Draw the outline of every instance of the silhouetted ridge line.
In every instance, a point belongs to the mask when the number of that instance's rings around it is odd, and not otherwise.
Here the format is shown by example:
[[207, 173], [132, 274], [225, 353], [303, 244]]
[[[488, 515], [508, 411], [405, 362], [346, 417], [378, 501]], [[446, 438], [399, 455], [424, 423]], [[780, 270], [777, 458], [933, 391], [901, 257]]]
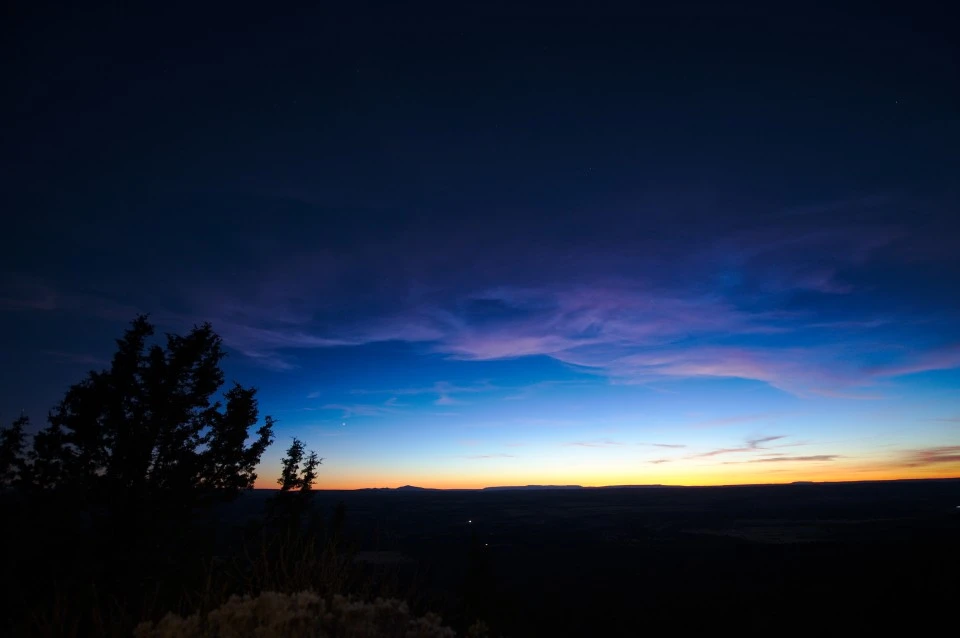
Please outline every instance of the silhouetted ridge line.
[[583, 489], [583, 487], [579, 485], [527, 485], [525, 486], [495, 486], [482, 488], [483, 491], [523, 490], [570, 490]]

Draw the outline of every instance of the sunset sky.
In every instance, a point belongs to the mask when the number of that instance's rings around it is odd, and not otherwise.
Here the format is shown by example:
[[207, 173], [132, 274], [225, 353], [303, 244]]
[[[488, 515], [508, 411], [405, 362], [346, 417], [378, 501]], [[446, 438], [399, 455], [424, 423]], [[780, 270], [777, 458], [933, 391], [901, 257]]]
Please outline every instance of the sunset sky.
[[956, 90], [960, 57], [935, 20], [832, 15], [768, 17], [759, 9], [686, 20], [670, 14], [577, 16], [560, 10], [548, 16], [513, 8], [456, 18], [433, 10], [367, 18], [319, 12], [288, 15], [198, 13], [191, 24], [161, 14], [135, 23], [108, 13], [84, 13], [22, 29], [3, 46], [19, 62], [6, 80], [0, 206], [6, 212], [0, 242], [0, 416], [5, 424], [26, 409], [37, 428], [66, 387], [109, 359], [115, 338], [138, 312], [148, 312], [160, 331], [180, 332], [208, 319], [227, 343], [227, 377], [260, 388], [261, 412], [278, 418], [277, 441], [264, 456], [259, 487], [273, 486], [283, 450], [296, 435], [325, 458], [319, 487], [475, 487], [518, 484], [717, 484], [960, 476], [960, 134]]

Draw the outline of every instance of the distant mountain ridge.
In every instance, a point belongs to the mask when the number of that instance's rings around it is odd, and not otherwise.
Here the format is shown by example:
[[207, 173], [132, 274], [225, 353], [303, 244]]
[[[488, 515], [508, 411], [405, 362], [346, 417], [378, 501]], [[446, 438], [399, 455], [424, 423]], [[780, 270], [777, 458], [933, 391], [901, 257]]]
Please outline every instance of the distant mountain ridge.
[[[490, 486], [482, 488], [430, 488], [408, 485], [395, 488], [385, 487], [376, 488], [336, 489], [327, 490], [322, 488], [317, 490], [322, 492], [369, 491], [432, 492], [436, 491], [459, 492], [493, 491], [578, 490], [633, 489], [702, 489], [776, 487], [798, 487], [840, 485], [844, 484], [943, 483], [960, 482], [960, 477], [944, 478], [903, 479], [851, 481], [795, 481], [790, 483], [770, 484], [737, 484], [706, 486], [688, 485], [638, 484], [593, 486], [567, 485]], [[277, 488], [255, 488], [255, 492], [265, 494], [276, 492]]]
[[409, 492], [432, 491], [441, 491], [437, 488], [427, 488], [409, 485], [405, 485], [397, 488], [384, 487], [376, 488], [361, 488], [357, 491], [400, 491]]
[[516, 490], [566, 490], [585, 489], [579, 485], [527, 485], [525, 486], [492, 486], [482, 488], [482, 491], [493, 491]]
[[632, 489], [665, 487], [660, 484], [628, 485], [616, 485], [592, 487], [586, 487], [579, 485], [534, 485], [489, 486], [481, 488], [454, 488], [450, 489], [434, 488], [427, 488], [410, 485], [406, 485], [395, 488], [386, 487], [376, 488], [360, 488], [360, 491], [392, 491], [413, 492], [436, 491], [527, 491], [550, 490], [571, 490], [594, 489]]
[[[584, 489], [630, 489], [653, 488], [659, 488], [666, 487], [662, 484], [628, 484], [624, 485], [615, 485], [601, 486], [586, 488]], [[671, 486], [674, 487], [684, 487], [682, 486]]]

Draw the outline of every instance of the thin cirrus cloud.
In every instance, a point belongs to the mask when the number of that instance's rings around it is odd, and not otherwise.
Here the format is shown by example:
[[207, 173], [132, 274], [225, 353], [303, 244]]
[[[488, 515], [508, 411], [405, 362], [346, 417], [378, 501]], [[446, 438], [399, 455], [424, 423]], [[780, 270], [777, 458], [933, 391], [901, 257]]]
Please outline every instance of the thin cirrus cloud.
[[[253, 270], [242, 287], [230, 282], [206, 281], [190, 292], [196, 318], [210, 319], [228, 346], [270, 369], [291, 370], [302, 366], [297, 351], [332, 348], [351, 348], [386, 342], [414, 343], [424, 353], [465, 361], [487, 361], [544, 356], [623, 385], [691, 379], [746, 379], [760, 382], [797, 396], [860, 400], [884, 399], [877, 382], [909, 374], [960, 367], [960, 345], [940, 342], [947, 332], [913, 330], [911, 318], [876, 296], [870, 270], [880, 256], [892, 260], [904, 229], [862, 224], [864, 207], [889, 206], [887, 199], [854, 197], [803, 208], [834, 212], [784, 216], [776, 226], [750, 225], [731, 233], [709, 228], [676, 235], [683, 240], [661, 241], [638, 231], [636, 236], [609, 236], [602, 253], [585, 244], [574, 248], [548, 243], [532, 252], [515, 251], [497, 268], [437, 267], [448, 262], [442, 252], [466, 245], [460, 232], [447, 239], [428, 233], [431, 245], [451, 247], [417, 257], [401, 242], [379, 246], [376, 260], [322, 250], [273, 260], [268, 270]], [[89, 301], [30, 280], [4, 305], [40, 310], [93, 307]], [[359, 304], [345, 274], [359, 272], [379, 291], [375, 303]], [[477, 259], [502, 253], [504, 238], [491, 238], [473, 248]], [[458, 402], [457, 393], [431, 389], [439, 406]], [[391, 270], [399, 257], [408, 265], [403, 276]], [[126, 306], [109, 311], [128, 319], [133, 309]], [[655, 236], [671, 236], [658, 217]], [[170, 317], [182, 323], [194, 317]], [[507, 398], [527, 396], [523, 390]]]
[[960, 446], [942, 446], [913, 450], [905, 452], [901, 460], [902, 464], [908, 467], [920, 467], [947, 464], [960, 464]]
[[747, 440], [748, 447], [751, 449], [761, 449], [764, 444], [780, 440], [787, 438], [786, 435], [774, 435], [770, 436], [766, 436]]
[[[534, 397], [539, 391], [552, 389], [558, 387], [568, 387], [580, 384], [575, 381], [544, 381], [518, 386], [502, 386], [496, 385], [487, 380], [482, 380], [467, 384], [438, 381], [428, 386], [386, 389], [354, 389], [350, 393], [362, 395], [391, 394], [400, 396], [415, 395], [436, 395], [433, 404], [438, 406], [461, 405], [471, 402], [457, 396], [462, 395], [470, 395], [503, 391], [512, 393], [501, 398], [505, 400], [516, 401]], [[315, 398], [320, 396], [320, 392], [311, 392], [307, 398]]]
[[869, 368], [870, 373], [879, 377], [892, 377], [923, 372], [951, 369], [960, 367], [960, 344], [954, 344], [947, 347], [940, 348], [933, 351], [916, 353], [913, 357], [897, 363]]
[[445, 381], [438, 381], [429, 386], [389, 389], [382, 390], [354, 389], [351, 393], [364, 395], [389, 394], [396, 395], [387, 401], [387, 405], [395, 405], [399, 396], [436, 395], [432, 402], [436, 406], [450, 406], [463, 405], [470, 402], [456, 397], [457, 395], [482, 393], [495, 391], [500, 389], [485, 379], [471, 384], [458, 384]]
[[766, 444], [785, 439], [787, 435], [773, 435], [748, 439], [745, 441], [745, 445], [739, 447], [719, 448], [691, 455], [685, 458], [692, 459], [699, 459], [710, 458], [723, 455], [746, 453], [755, 453], [769, 449]]
[[578, 441], [566, 443], [565, 445], [575, 447], [595, 448], [612, 447], [618, 447], [623, 445], [624, 443], [608, 439], [599, 439], [601, 440]]
[[[424, 344], [428, 349], [459, 360], [482, 361], [542, 355], [625, 384], [696, 378], [737, 378], [759, 381], [794, 395], [859, 400], [879, 400], [885, 395], [864, 389], [879, 380], [932, 370], [960, 367], [960, 345], [931, 350], [891, 348], [892, 362], [871, 366], [848, 344], [833, 344], [828, 341], [800, 348], [778, 343], [771, 345], [727, 345], [710, 341], [731, 334], [760, 337], [802, 332], [796, 321], [773, 312], [738, 310], [734, 304], [709, 295], [682, 297], [630, 286], [590, 288], [504, 288], [473, 294], [471, 299], [481, 299], [505, 310], [504, 316], [473, 322], [441, 307], [415, 307], [400, 313], [357, 321], [349, 330], [320, 335], [300, 314], [292, 317], [300, 324], [250, 325], [252, 314], [214, 319], [226, 343], [269, 369], [290, 370], [297, 366], [290, 352], [305, 349], [348, 347], [393, 340]], [[491, 390], [489, 385], [480, 387], [438, 386], [395, 390], [394, 394], [434, 393], [437, 406], [458, 404], [456, 394]], [[534, 384], [506, 398], [523, 398], [537, 389]], [[722, 418], [701, 425], [723, 425]], [[690, 337], [697, 337], [697, 345], [690, 345]]]
[[[802, 331], [802, 326], [774, 312], [744, 312], [727, 302], [708, 297], [677, 298], [646, 290], [607, 287], [590, 289], [500, 289], [475, 295], [506, 310], [503, 316], [472, 323], [449, 312], [418, 310], [369, 320], [366, 326], [343, 336], [318, 336], [298, 330], [279, 334], [272, 330], [228, 327], [225, 338], [248, 355], [282, 369], [285, 359], [271, 354], [282, 348], [316, 348], [364, 344], [387, 340], [421, 342], [430, 350], [460, 360], [483, 361], [543, 356], [606, 376], [616, 383], [636, 383], [695, 378], [736, 378], [756, 380], [795, 395], [865, 400], [881, 399], [884, 395], [863, 389], [881, 379], [960, 366], [960, 347], [929, 351], [903, 352], [902, 347], [889, 350], [899, 360], [880, 366], [867, 364], [868, 348], [859, 356], [850, 343], [836, 344], [826, 341], [802, 348], [785, 345], [729, 345], [709, 342], [731, 334], [760, 337]], [[415, 391], [436, 393], [441, 405], [450, 403], [454, 391], [445, 392], [440, 387]], [[688, 343], [696, 335], [697, 346]]]
[[754, 448], [746, 447], [741, 447], [739, 448], [720, 448], [697, 454], [692, 455], [686, 458], [693, 459], [709, 458], [722, 455], [746, 452], [751, 452]]
[[509, 400], [513, 401], [527, 399], [536, 395], [539, 391], [552, 389], [561, 386], [566, 387], [579, 385], [579, 382], [573, 381], [542, 381], [516, 388], [512, 388], [514, 393], [503, 397], [504, 400]]
[[493, 391], [499, 388], [488, 380], [481, 380], [470, 384], [459, 384], [446, 381], [438, 381], [428, 386], [386, 389], [355, 389], [350, 392], [354, 394], [390, 394], [399, 396], [433, 394], [438, 396], [447, 396], [466, 393], [468, 394]]
[[891, 398], [887, 395], [875, 393], [840, 391], [827, 388], [818, 388], [811, 391], [813, 394], [828, 398], [864, 401], [873, 401]]
[[[369, 417], [395, 415], [408, 405], [400, 402], [399, 396], [437, 395], [432, 404], [438, 406], [451, 406], [467, 404], [467, 402], [456, 398], [452, 395], [486, 392], [498, 389], [487, 381], [482, 381], [467, 385], [460, 385], [444, 381], [437, 381], [432, 386], [378, 390], [354, 390], [352, 394], [367, 395], [388, 394], [397, 396], [392, 396], [382, 403], [333, 403], [324, 405], [319, 409], [340, 411], [343, 418], [360, 416]], [[324, 394], [319, 391], [314, 391], [307, 394], [307, 399], [316, 399]], [[455, 413], [441, 413], [436, 416], [456, 416]]]
[[[504, 310], [503, 316], [472, 322], [467, 318], [455, 318], [454, 312], [415, 312], [376, 320], [394, 326], [392, 330], [371, 327], [366, 334], [354, 334], [346, 338], [307, 338], [302, 335], [287, 336], [278, 343], [300, 342], [303, 348], [348, 343], [369, 343], [386, 335], [427, 344], [428, 349], [456, 359], [479, 361], [545, 356], [606, 376], [616, 383], [635, 383], [694, 378], [739, 378], [760, 381], [795, 395], [868, 400], [883, 398], [881, 394], [862, 390], [880, 379], [918, 372], [960, 366], [960, 349], [930, 352], [903, 353], [898, 347], [890, 351], [901, 360], [883, 366], [857, 365], [858, 356], [849, 343], [833, 344], [826, 342], [801, 348], [784, 345], [725, 345], [709, 342], [730, 334], [764, 336], [801, 330], [792, 319], [773, 312], [746, 312], [713, 297], [679, 298], [648, 290], [625, 287], [601, 287], [589, 289], [498, 289], [473, 295]], [[694, 335], [701, 341], [696, 346], [687, 343]], [[432, 389], [442, 397], [452, 395]], [[433, 323], [429, 328], [422, 327], [425, 321]], [[408, 323], [420, 326], [416, 331]]]
[[739, 461], [726, 462], [723, 464], [742, 464], [791, 462], [830, 462], [842, 457], [834, 454], [829, 454], [825, 455], [789, 456], [782, 456], [768, 457]]
[[772, 419], [779, 415], [775, 413], [769, 412], [767, 413], [758, 413], [716, 418], [698, 421], [691, 424], [692, 427], [698, 427], [703, 428], [721, 426], [734, 425], [759, 421], [759, 420]]
[[327, 404], [321, 407], [325, 410], [339, 411], [342, 418], [382, 416], [398, 414], [398, 410], [394, 407], [383, 404]]

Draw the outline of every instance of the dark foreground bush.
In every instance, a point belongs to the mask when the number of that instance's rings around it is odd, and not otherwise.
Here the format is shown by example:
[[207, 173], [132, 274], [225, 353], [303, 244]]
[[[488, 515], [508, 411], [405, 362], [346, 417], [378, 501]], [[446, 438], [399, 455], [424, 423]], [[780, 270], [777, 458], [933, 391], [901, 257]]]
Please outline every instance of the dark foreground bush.
[[[226, 603], [204, 615], [198, 613], [185, 617], [169, 614], [157, 623], [141, 623], [134, 631], [135, 638], [197, 638], [211, 636], [226, 638], [256, 636], [261, 637], [318, 638], [331, 637], [354, 638], [455, 638], [456, 632], [443, 625], [439, 616], [432, 614], [416, 617], [410, 613], [405, 603], [392, 599], [378, 599], [373, 602], [359, 602], [338, 595], [325, 599], [311, 591], [292, 594], [265, 592], [255, 597], [234, 595]], [[467, 631], [466, 636], [480, 638], [487, 635], [484, 625], [477, 623]]]

